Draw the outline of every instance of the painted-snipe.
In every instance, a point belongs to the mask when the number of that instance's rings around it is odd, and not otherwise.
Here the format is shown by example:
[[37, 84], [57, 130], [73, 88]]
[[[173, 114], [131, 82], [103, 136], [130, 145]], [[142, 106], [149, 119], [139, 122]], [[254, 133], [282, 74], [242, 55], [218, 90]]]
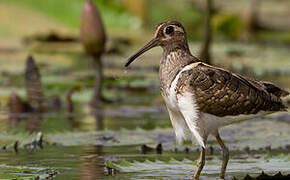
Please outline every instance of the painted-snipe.
[[220, 174], [220, 178], [224, 178], [227, 165], [229, 158], [229, 151], [222, 140], [218, 132], [219, 128], [227, 125], [278, 111], [286, 110], [286, 106], [283, 105], [281, 98], [287, 96], [288, 92], [269, 82], [252, 80], [226, 70], [203, 63], [197, 58], [191, 54], [188, 46], [185, 29], [179, 22], [173, 21], [157, 24], [153, 39], [135, 54], [129, 58], [125, 65], [126, 67], [139, 56], [153, 47], [160, 46], [163, 48], [163, 55], [160, 64], [159, 75], [160, 81], [161, 93], [165, 101], [169, 114], [176, 136], [178, 143], [186, 138], [186, 130], [190, 131], [201, 147], [200, 157], [193, 178], [198, 179], [205, 163], [205, 151], [207, 139], [209, 135], [215, 136], [217, 141], [222, 148], [223, 156], [223, 160]]

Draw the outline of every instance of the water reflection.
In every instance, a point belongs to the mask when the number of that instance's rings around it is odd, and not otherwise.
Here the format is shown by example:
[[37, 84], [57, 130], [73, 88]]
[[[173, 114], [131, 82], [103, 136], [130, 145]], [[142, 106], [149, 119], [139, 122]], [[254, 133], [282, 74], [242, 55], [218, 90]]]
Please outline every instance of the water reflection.
[[42, 113], [38, 112], [32, 112], [34, 113], [29, 113], [29, 115], [27, 121], [26, 128], [29, 133], [38, 132], [39, 132], [41, 128], [43, 123], [42, 122], [43, 116], [42, 118]]
[[14, 93], [12, 93], [9, 98], [8, 105], [8, 113], [10, 128], [15, 129], [13, 128], [17, 128], [21, 120], [26, 120], [26, 129], [31, 133], [39, 131], [41, 127], [43, 118], [42, 116], [42, 112], [38, 109], [33, 109], [30, 105], [30, 104], [22, 100], [18, 94]]
[[75, 107], [74, 103], [72, 99], [72, 95], [76, 92], [80, 91], [80, 87], [78, 86], [74, 86], [76, 87], [71, 88], [68, 92], [66, 96], [66, 100], [65, 98], [66, 104], [66, 118], [71, 125], [73, 129], [77, 128], [79, 127], [79, 123], [75, 120]]
[[101, 104], [98, 105], [98, 106], [92, 109], [92, 115], [94, 116], [96, 124], [96, 130], [104, 130], [104, 106]]
[[5, 131], [10, 130], [22, 131], [24, 130], [32, 133], [41, 131], [46, 133], [49, 132], [51, 127], [55, 130], [76, 130], [95, 131], [99, 131], [104, 130], [105, 127], [104, 122], [104, 118], [105, 114], [104, 106], [100, 106], [92, 111], [87, 111], [89, 106], [87, 104], [83, 105], [76, 104], [76, 105], [72, 103], [66, 106], [57, 112], [55, 110], [51, 110], [48, 112], [40, 112], [32, 110], [27, 111], [27, 110], [22, 108], [22, 103], [18, 104], [13, 102], [11, 104], [9, 101], [8, 110], [6, 107], [4, 112], [2, 113], [6, 114], [2, 122], [6, 125], [1, 126], [1, 130]]
[[[38, 168], [44, 167], [56, 169], [60, 173], [56, 175], [56, 179], [64, 180], [68, 179], [72, 180], [76, 180], [105, 179], [104, 174], [104, 160], [103, 155], [106, 150], [101, 146], [72, 146], [68, 147], [60, 146], [44, 146], [42, 150], [29, 151], [25, 149], [19, 149], [17, 155], [8, 151], [1, 151], [0, 156], [1, 165], [5, 164], [9, 166], [40, 167]], [[0, 179], [4, 179], [5, 172], [0, 172]]]
[[100, 178], [104, 176], [104, 160], [101, 155], [103, 154], [103, 147], [101, 146], [93, 146], [86, 152], [87, 154], [81, 157], [81, 179], [84, 180], [94, 180]]

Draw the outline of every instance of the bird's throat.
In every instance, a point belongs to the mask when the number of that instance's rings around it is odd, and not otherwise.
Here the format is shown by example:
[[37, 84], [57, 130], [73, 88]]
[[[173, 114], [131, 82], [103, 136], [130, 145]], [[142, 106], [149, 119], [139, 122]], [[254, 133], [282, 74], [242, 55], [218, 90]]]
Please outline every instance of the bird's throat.
[[170, 85], [180, 70], [187, 65], [194, 62], [192, 56], [189, 51], [182, 49], [176, 49], [172, 51], [170, 51], [164, 50], [162, 58], [160, 63], [159, 76], [161, 89], [164, 89], [169, 88]]

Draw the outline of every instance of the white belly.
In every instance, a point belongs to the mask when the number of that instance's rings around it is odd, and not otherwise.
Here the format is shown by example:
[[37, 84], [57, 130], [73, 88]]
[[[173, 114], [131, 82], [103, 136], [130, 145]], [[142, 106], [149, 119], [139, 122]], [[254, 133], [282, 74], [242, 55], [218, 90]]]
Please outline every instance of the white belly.
[[173, 127], [176, 136], [176, 140], [178, 144], [180, 144], [185, 140], [191, 140], [191, 133], [190, 135], [188, 126], [185, 121], [183, 116], [178, 107], [176, 98], [172, 99], [174, 98], [170, 97], [167, 93], [162, 93], [163, 98], [164, 98], [167, 109], [170, 117], [171, 123]]
[[[173, 126], [177, 139], [178, 144], [184, 140], [188, 140], [189, 139], [187, 135], [190, 134], [190, 138], [191, 140], [193, 136], [201, 146], [205, 147], [204, 136], [205, 138], [203, 131], [204, 133], [202, 122], [199, 118], [198, 109], [195, 102], [195, 98], [193, 94], [191, 93], [184, 93], [182, 96], [181, 94], [177, 95], [174, 91], [170, 90], [167, 91], [162, 93], [162, 95], [165, 101], [170, 117], [171, 122]], [[191, 132], [191, 134], [189, 133], [187, 132]]]
[[[192, 94], [188, 97], [178, 99], [175, 94], [170, 94], [170, 90], [165, 93], [162, 93], [164, 99], [169, 113], [171, 122], [173, 126], [178, 142], [182, 142], [184, 140], [188, 139], [187, 134], [191, 131], [199, 143], [202, 144], [201, 141], [206, 138], [210, 134], [215, 136], [217, 133], [219, 128], [235, 123], [236, 123], [254, 118], [263, 116], [272, 112], [261, 112], [257, 114], [245, 115], [231, 116], [227, 116], [221, 117], [206, 113], [198, 113], [198, 108], [195, 103], [194, 107], [194, 97]], [[185, 116], [189, 116], [193, 118], [185, 119]], [[178, 101], [183, 100], [183, 103]], [[195, 135], [197, 131], [198, 135]], [[182, 112], [181, 107], [183, 110]]]
[[208, 134], [212, 134], [215, 135], [215, 134], [220, 127], [226, 126], [232, 124], [259, 117], [269, 114], [273, 113], [272, 112], [268, 112], [262, 111], [257, 114], [244, 115], [244, 114], [239, 115], [235, 116], [228, 116], [220, 117], [210, 114], [205, 113], [201, 113], [200, 117], [200, 121], [201, 120], [204, 122], [205, 128]]

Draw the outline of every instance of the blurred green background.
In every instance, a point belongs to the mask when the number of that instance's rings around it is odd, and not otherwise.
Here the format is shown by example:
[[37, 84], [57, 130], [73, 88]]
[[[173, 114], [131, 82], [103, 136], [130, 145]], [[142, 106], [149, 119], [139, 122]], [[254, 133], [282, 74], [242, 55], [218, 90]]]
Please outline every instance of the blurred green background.
[[[184, 24], [188, 32], [189, 37], [194, 40], [200, 40], [203, 27], [205, 2], [198, 0], [183, 0], [179, 1], [169, 0], [160, 1], [148, 0], [139, 0], [135, 1], [125, 0], [95, 0], [103, 18], [106, 27], [109, 31], [119, 29], [133, 31], [143, 29], [151, 29], [158, 23], [169, 20], [178, 20]], [[280, 42], [289, 42], [289, 22], [287, 19], [289, 11], [289, 2], [285, 0], [276, 1], [272, 0], [258, 1], [260, 0], [247, 0], [239, 2], [232, 0], [223, 0], [221, 1], [214, 1], [214, 13], [212, 26], [218, 36], [225, 36], [231, 38], [242, 38], [242, 33], [246, 30], [249, 23], [256, 23], [258, 29], [263, 31], [258, 33], [259, 40], [272, 40]], [[24, 20], [30, 16], [38, 15], [50, 21], [54, 21], [62, 27], [56, 27], [47, 25], [47, 30], [57, 30], [63, 28], [63, 26], [72, 30], [78, 30], [80, 23], [80, 16], [83, 0], [76, 0], [72, 1], [68, 0], [53, 0], [47, 1], [27, 0], [23, 1], [13, 0], [1, 0], [1, 15], [7, 17], [2, 17], [1, 28], [1, 35], [11, 35], [21, 24], [15, 22]], [[12, 12], [21, 9], [17, 14]], [[10, 19], [10, 24], [6, 21]], [[248, 22], [254, 20], [258, 22]], [[278, 30], [280, 33], [276, 34]], [[14, 14], [14, 18], [11, 14]]]
[[[155, 25], [168, 20], [178, 20], [185, 26], [192, 54], [199, 57], [204, 41], [206, 4], [206, 0], [94, 0], [101, 14], [107, 34], [106, 50], [102, 57], [104, 74], [103, 96], [105, 100], [102, 118], [92, 115], [88, 104], [94, 89], [94, 73], [91, 67], [90, 58], [84, 51], [80, 38], [81, 11], [85, 0], [0, 0], [0, 146], [9, 148], [0, 152], [0, 161], [9, 166], [49, 167], [58, 169], [61, 173], [55, 177], [62, 179], [74, 177], [74, 179], [87, 179], [99, 177], [111, 179], [104, 172], [104, 161], [109, 160], [147, 160], [151, 158], [169, 159], [173, 156], [178, 159], [187, 158], [194, 160], [198, 154], [188, 155], [172, 153], [175, 141], [166, 109], [159, 91], [158, 68], [162, 52], [161, 48], [156, 48], [145, 54], [128, 69], [123, 68], [126, 59], [152, 38]], [[289, 91], [290, 87], [290, 0], [214, 0], [212, 17], [210, 26], [212, 30], [211, 55], [211, 64], [257, 79], [269, 80]], [[49, 142], [57, 142], [63, 146], [50, 146], [45, 150], [32, 152], [24, 150], [17, 156], [11, 152], [13, 143], [18, 139], [21, 148], [36, 136], [36, 132], [31, 134], [27, 130], [30, 123], [25, 117], [17, 127], [11, 127], [8, 104], [12, 92], [17, 93], [23, 100], [27, 100], [25, 84], [25, 61], [28, 55], [33, 55], [40, 72], [43, 90], [50, 109], [45, 112], [38, 130], [43, 132]], [[240, 150], [248, 146], [256, 148], [258, 159], [252, 160], [259, 165], [268, 159], [272, 154], [264, 158], [263, 150], [257, 150], [271, 144], [277, 151], [272, 158], [279, 152], [284, 162], [289, 163], [288, 151], [279, 148], [289, 143], [289, 132], [285, 130], [289, 127], [289, 112], [247, 122], [226, 128], [226, 139], [230, 147], [235, 146], [238, 150], [236, 160], [244, 157]], [[165, 145], [166, 153], [162, 155], [139, 155], [140, 144], [147, 143], [155, 145], [166, 140]], [[67, 96], [74, 87], [79, 87], [79, 91], [73, 93], [72, 99], [74, 107], [72, 122], [67, 116]], [[243, 168], [243, 164], [238, 164], [241, 169], [237, 177], [242, 177], [250, 171]], [[126, 173], [120, 176], [126, 179], [130, 177], [135, 178], [138, 174]], [[162, 170], [162, 177], [168, 178], [176, 176], [175, 172], [165, 174]], [[0, 179], [10, 177], [11, 174], [0, 173]], [[220, 165], [212, 158], [211, 164], [216, 168]], [[212, 178], [218, 173], [209, 171], [207, 176]], [[158, 173], [144, 172], [146, 175], [156, 177]], [[55, 108], [55, 99], [59, 99], [61, 105]], [[265, 165], [262, 169], [274, 172], [270, 167]], [[120, 142], [112, 140], [104, 141], [112, 137], [117, 138]], [[180, 179], [189, 177], [182, 173]], [[240, 144], [235, 144], [242, 137]], [[241, 132], [237, 126], [244, 128]], [[211, 145], [216, 146], [214, 142], [210, 141]], [[289, 104], [289, 98], [284, 101]], [[157, 139], [151, 138], [156, 134]], [[237, 175], [233, 171], [231, 176]]]

